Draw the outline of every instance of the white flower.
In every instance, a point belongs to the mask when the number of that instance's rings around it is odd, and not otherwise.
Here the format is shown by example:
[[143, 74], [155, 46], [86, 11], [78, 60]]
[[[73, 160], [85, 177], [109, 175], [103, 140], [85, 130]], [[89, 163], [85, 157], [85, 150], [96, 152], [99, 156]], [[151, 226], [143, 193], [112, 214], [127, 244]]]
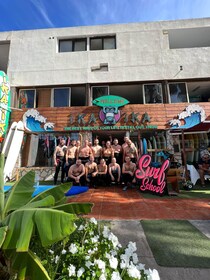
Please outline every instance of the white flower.
[[59, 256], [57, 254], [55, 258], [55, 261], [56, 265], [59, 259]]
[[138, 265], [137, 266], [139, 270], [141, 270], [145, 271], [145, 264], [138, 263]]
[[90, 221], [92, 223], [96, 225], [97, 225], [97, 220], [95, 218], [91, 218]]
[[99, 236], [95, 236], [91, 238], [91, 240], [93, 243], [97, 243], [99, 238]]
[[64, 253], [65, 255], [67, 251], [64, 249], [60, 252], [64, 255]]
[[160, 280], [160, 278], [157, 270], [155, 269], [151, 270], [151, 269], [148, 270], [144, 272], [148, 275], [148, 280]]
[[133, 253], [132, 257], [134, 265], [135, 264], [139, 263], [138, 262], [138, 257], [136, 253]]
[[130, 265], [127, 269], [127, 270], [129, 277], [140, 279], [141, 279], [141, 275], [139, 270], [133, 265]]
[[106, 278], [105, 274], [101, 274], [101, 277], [100, 275], [99, 280], [106, 280]]
[[89, 261], [88, 260], [85, 264], [86, 267], [89, 268], [91, 267], [89, 266], [93, 266], [93, 263]]
[[78, 271], [77, 273], [77, 277], [81, 277], [84, 272], [85, 272], [85, 270], [82, 266]]
[[54, 254], [54, 251], [50, 250], [49, 251], [50, 254]]
[[84, 227], [83, 225], [79, 225], [81, 226], [77, 229], [80, 231], [81, 231], [85, 228]]
[[114, 269], [116, 269], [118, 265], [118, 261], [117, 258], [116, 258], [112, 256], [110, 256], [109, 261], [110, 267]]
[[111, 276], [111, 280], [122, 280], [121, 276], [120, 276], [119, 272], [113, 272]]
[[105, 269], [105, 262], [101, 260], [95, 260], [94, 263], [98, 265], [99, 269], [101, 269], [104, 273]]
[[68, 268], [67, 268], [69, 272], [69, 277], [74, 276], [76, 276], [76, 269], [74, 265], [70, 264]]
[[85, 260], [89, 260], [90, 258], [90, 256], [88, 254], [86, 257], [85, 255]]
[[108, 238], [109, 237], [110, 231], [107, 226], [106, 227], [105, 225], [102, 233], [104, 238]]
[[69, 252], [73, 253], [71, 254], [76, 254], [78, 251], [76, 244], [72, 243], [69, 247]]
[[117, 236], [116, 236], [112, 233], [111, 232], [108, 238], [112, 243], [114, 247], [118, 247], [117, 246], [119, 243]]

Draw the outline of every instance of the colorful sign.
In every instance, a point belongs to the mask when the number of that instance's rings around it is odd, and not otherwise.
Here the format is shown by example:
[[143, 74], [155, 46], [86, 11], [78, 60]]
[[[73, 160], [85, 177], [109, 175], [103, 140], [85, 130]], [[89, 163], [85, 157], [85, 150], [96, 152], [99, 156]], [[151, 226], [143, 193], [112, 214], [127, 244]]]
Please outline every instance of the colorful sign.
[[126, 99], [118, 96], [111, 95], [108, 95], [104, 96], [97, 98], [93, 101], [93, 105], [99, 106], [102, 107], [102, 108], [99, 113], [99, 117], [103, 124], [113, 125], [115, 124], [119, 121], [121, 114], [120, 116], [120, 112], [119, 107], [121, 107], [129, 103], [130, 102]]
[[0, 141], [2, 142], [3, 139], [8, 127], [10, 114], [10, 104], [11, 100], [10, 87], [8, 76], [2, 71], [0, 71]]
[[151, 164], [151, 156], [147, 154], [142, 156], [139, 160], [138, 164], [138, 168], [136, 171], [136, 178], [139, 183], [140, 181], [140, 190], [144, 192], [144, 191], [148, 191], [154, 193], [154, 194], [163, 195], [167, 193], [166, 178], [166, 172], [168, 168], [170, 163], [168, 159], [164, 161], [160, 167], [152, 167]]

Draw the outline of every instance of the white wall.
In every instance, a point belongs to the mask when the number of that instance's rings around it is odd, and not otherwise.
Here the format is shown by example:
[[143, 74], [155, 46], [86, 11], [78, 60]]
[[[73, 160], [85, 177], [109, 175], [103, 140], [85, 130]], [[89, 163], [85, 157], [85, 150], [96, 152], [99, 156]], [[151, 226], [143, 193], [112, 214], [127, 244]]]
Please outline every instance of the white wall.
[[[9, 32], [0, 33], [0, 41], [11, 40], [8, 73], [12, 86], [16, 87], [20, 86], [59, 85], [89, 83], [103, 83], [137, 81], [164, 80], [199, 78], [210, 77], [210, 47], [203, 48], [169, 49], [167, 29], [192, 28], [210, 26], [210, 18], [206, 19], [201, 19], [130, 24], [112, 25], [68, 28], [36, 30]], [[65, 53], [58, 53], [57, 48], [58, 38], [66, 38], [99, 35], [106, 35], [116, 34], [117, 42], [117, 50], [112, 50], [92, 51]], [[91, 67], [95, 66], [99, 66], [100, 63], [108, 63], [109, 72], [91, 72]], [[181, 64], [184, 70], [179, 72]]]

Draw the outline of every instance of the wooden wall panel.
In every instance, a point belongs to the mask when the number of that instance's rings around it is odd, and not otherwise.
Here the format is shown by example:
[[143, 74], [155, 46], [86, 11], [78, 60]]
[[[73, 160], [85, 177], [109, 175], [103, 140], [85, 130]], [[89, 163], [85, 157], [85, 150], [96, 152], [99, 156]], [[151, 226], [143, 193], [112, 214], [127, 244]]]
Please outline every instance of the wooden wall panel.
[[[172, 119], [177, 118], [177, 115], [181, 113], [186, 107], [190, 105], [189, 103], [179, 103], [177, 104], [147, 104], [143, 105], [141, 104], [137, 105], [133, 104], [124, 106], [125, 107], [120, 108], [121, 114], [121, 119], [117, 122], [116, 126], [131, 126], [138, 125], [132, 123], [130, 119], [131, 113], [139, 113], [138, 119], [141, 120], [144, 113], [148, 114], [151, 120], [150, 125], [157, 125], [159, 129], [165, 129], [169, 128], [168, 121]], [[94, 114], [97, 120], [95, 124], [90, 124], [90, 126], [105, 126], [99, 119], [99, 114], [100, 108], [96, 106], [86, 106], [82, 107], [65, 107], [59, 108], [43, 107], [37, 108], [40, 114], [47, 118], [47, 122], [51, 122], [55, 123], [55, 131], [64, 131], [64, 127], [77, 126], [84, 126], [77, 123], [78, 115], [83, 113], [86, 114], [85, 120], [86, 124], [85, 126], [89, 126], [88, 123], [91, 114]], [[21, 120], [25, 111], [28, 111], [25, 108], [23, 112], [17, 111], [13, 111], [11, 117], [11, 122]], [[210, 103], [195, 103], [204, 108], [207, 118], [210, 114]], [[129, 122], [124, 123], [124, 119], [123, 114], [127, 114]], [[75, 121], [71, 126], [70, 122], [70, 116], [73, 116]]]

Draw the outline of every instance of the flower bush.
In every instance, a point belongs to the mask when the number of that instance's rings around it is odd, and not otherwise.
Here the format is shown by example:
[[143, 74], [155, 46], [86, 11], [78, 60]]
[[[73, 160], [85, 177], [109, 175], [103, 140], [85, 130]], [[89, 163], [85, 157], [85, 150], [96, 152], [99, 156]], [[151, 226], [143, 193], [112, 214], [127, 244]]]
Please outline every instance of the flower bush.
[[35, 243], [33, 249], [37, 255], [41, 258], [42, 262], [49, 274], [52, 280], [82, 279], [89, 280], [97, 279], [102, 280], [140, 279], [145, 280], [156, 280], [160, 279], [157, 270], [145, 269], [143, 264], [139, 263], [137, 254], [136, 253], [136, 242], [129, 242], [126, 248], [123, 249], [117, 238], [109, 229], [106, 225], [101, 225], [97, 223], [96, 219], [92, 218], [89, 220], [79, 219], [76, 226], [77, 228], [73, 234], [71, 234], [69, 239], [55, 244], [49, 248], [45, 249]]

